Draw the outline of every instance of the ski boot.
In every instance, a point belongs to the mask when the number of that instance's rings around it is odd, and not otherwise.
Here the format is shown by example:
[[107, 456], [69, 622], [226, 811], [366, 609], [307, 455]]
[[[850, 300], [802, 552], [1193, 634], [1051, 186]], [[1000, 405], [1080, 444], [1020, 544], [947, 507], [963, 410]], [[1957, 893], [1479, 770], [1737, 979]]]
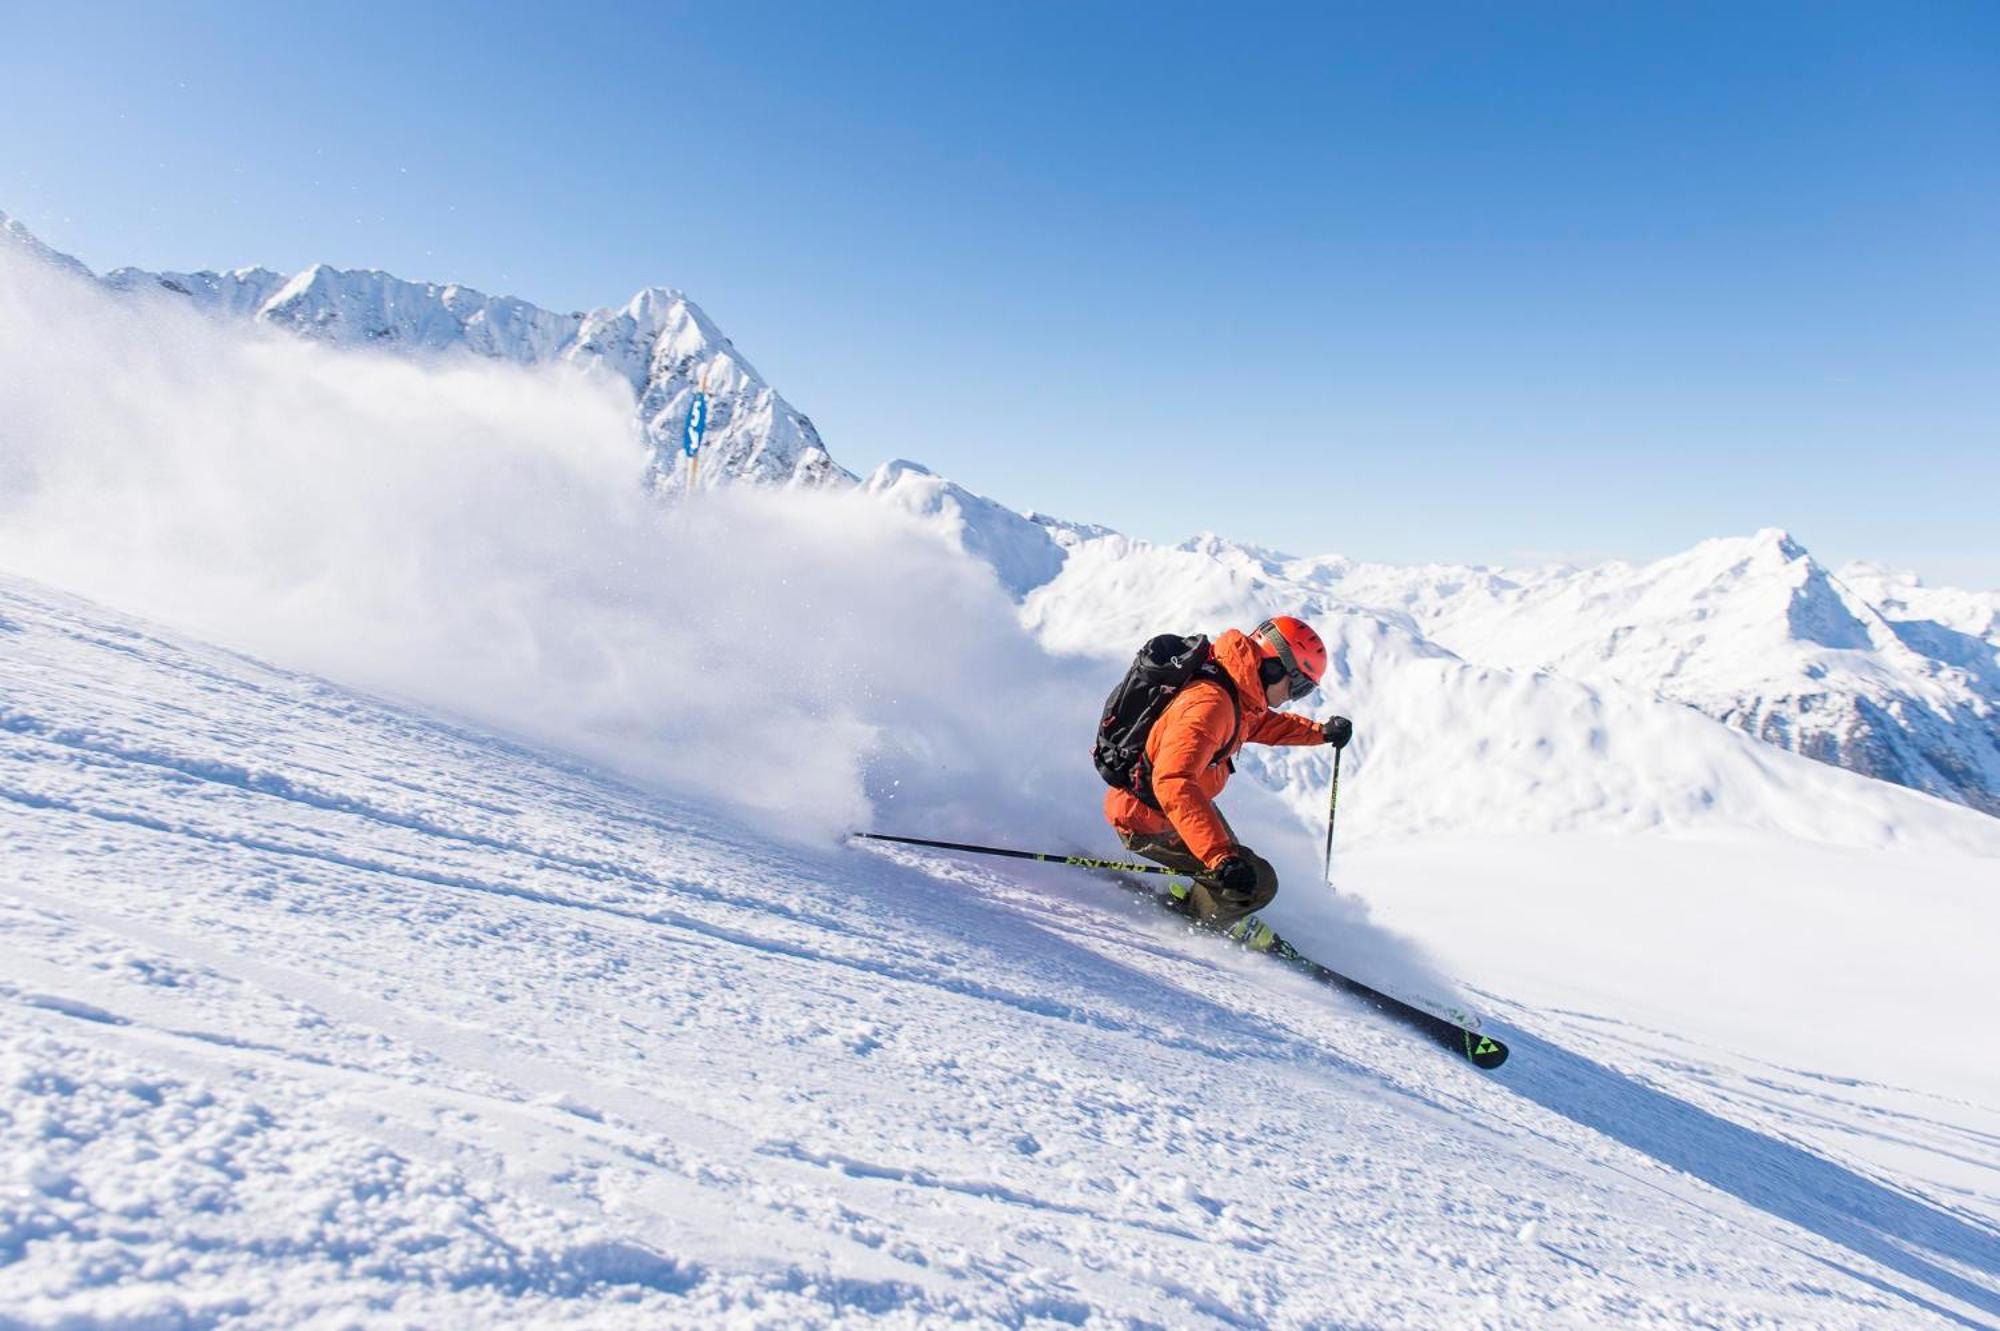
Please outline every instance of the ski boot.
[[1227, 927], [1224, 935], [1249, 951], [1261, 952], [1270, 951], [1280, 945], [1287, 947], [1271, 927], [1254, 914], [1242, 917]]
[[1254, 914], [1235, 922], [1224, 932], [1227, 937], [1249, 951], [1264, 953], [1287, 962], [1296, 963], [1304, 961], [1303, 954]]

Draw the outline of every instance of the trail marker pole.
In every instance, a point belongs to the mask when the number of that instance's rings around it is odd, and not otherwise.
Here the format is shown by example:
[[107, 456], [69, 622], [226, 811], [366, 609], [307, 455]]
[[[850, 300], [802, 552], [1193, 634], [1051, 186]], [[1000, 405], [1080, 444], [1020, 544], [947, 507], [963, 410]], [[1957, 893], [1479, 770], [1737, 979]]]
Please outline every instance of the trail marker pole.
[[709, 368], [704, 366], [684, 424], [683, 443], [684, 452], [689, 461], [687, 493], [691, 500], [697, 488], [700, 449], [704, 439], [709, 417], [709, 405], [706, 389]]

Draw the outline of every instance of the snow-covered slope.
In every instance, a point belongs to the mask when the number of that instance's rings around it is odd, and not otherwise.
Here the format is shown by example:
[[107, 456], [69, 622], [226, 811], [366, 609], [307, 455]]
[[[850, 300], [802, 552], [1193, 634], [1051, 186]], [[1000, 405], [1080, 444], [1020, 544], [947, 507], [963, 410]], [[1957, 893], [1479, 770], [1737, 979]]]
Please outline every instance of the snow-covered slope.
[[[17, 580], [0, 581], [0, 1316], [20, 1325], [936, 1325], [1978, 1326], [2000, 1318], [2000, 1185], [1976, 1013], [1955, 1010], [1997, 903], [1967, 888], [1994, 863], [1935, 847], [1918, 893], [1849, 892], [1845, 954], [1767, 959], [1770, 984], [1802, 983], [1872, 949], [1881, 921], [1918, 913], [1938, 932], [1928, 956], [1941, 1025], [1900, 1033], [1962, 1054], [1955, 1074], [1913, 1090], [1862, 1073], [1885, 1035], [1857, 1008], [1795, 1061], [1770, 1060], [1724, 1007], [1703, 1018], [1740, 1042], [1642, 1028], [1599, 1006], [1547, 1011], [1497, 998], [1516, 1058], [1486, 1077], [1292, 977], [1180, 933], [1109, 885], [775, 842], [749, 826], [478, 733], [216, 650]], [[1718, 852], [1682, 841], [1680, 875], [1633, 875], [1623, 919], [1667, 906], [1672, 876], [1710, 874]], [[1571, 1005], [1589, 998], [1589, 965], [1564, 980]], [[1755, 953], [1740, 942], [1710, 949], [1716, 965]], [[1614, 936], [1586, 913], [1569, 923], [1582, 936]], [[1801, 887], [1743, 883], [1774, 903]]]
[[[704, 385], [711, 398], [710, 422], [703, 452], [702, 483], [711, 486], [732, 478], [807, 485], [850, 484], [856, 479], [832, 461], [810, 420], [779, 396], [708, 317], [679, 291], [657, 286], [640, 291], [622, 306], [562, 315], [512, 297], [493, 297], [461, 285], [409, 282], [379, 271], [346, 271], [319, 263], [290, 277], [262, 268], [182, 273], [121, 268], [104, 276], [105, 286], [126, 293], [167, 293], [219, 317], [248, 320], [320, 342], [416, 355], [469, 354], [526, 367], [561, 363], [603, 371], [630, 386], [639, 423], [652, 448], [659, 486], [671, 491], [687, 482], [681, 436], [692, 393]], [[19, 222], [0, 212], [0, 240], [88, 278], [87, 267], [37, 241]]]

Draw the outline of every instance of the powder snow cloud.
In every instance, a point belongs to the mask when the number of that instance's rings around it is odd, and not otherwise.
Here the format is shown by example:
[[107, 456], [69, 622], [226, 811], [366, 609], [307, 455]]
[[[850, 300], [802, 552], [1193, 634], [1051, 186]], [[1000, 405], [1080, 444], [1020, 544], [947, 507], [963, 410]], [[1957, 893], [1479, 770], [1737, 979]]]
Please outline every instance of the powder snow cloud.
[[327, 349], [263, 328], [225, 325], [147, 291], [121, 295], [11, 252], [0, 257], [0, 566], [192, 629], [230, 645], [608, 762], [632, 777], [716, 797], [812, 835], [869, 822], [876, 806], [950, 835], [1029, 819], [1055, 836], [1095, 836], [1096, 781], [1074, 755], [1100, 686], [1034, 644], [985, 564], [941, 550], [918, 526], [860, 495], [735, 489], [674, 510], [647, 493], [630, 386], [614, 376]]

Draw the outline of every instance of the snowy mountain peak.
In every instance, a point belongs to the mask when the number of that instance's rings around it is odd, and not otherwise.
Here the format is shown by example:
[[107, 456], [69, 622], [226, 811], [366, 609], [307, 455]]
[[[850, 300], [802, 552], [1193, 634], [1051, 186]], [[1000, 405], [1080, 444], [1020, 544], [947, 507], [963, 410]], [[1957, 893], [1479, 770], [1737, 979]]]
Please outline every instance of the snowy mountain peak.
[[409, 282], [376, 270], [341, 270], [320, 262], [293, 276], [256, 311], [258, 320], [315, 339], [343, 345], [404, 345], [420, 351], [465, 350], [485, 357], [532, 365], [550, 358], [573, 329], [573, 321], [512, 297], [494, 297], [462, 285]]
[[1184, 552], [1195, 553], [1218, 559], [1243, 558], [1262, 564], [1278, 565], [1293, 561], [1294, 556], [1270, 547], [1265, 547], [1229, 539], [1212, 532], [1204, 532], [1181, 543], [1176, 548]]
[[1023, 512], [1022, 516], [1047, 531], [1058, 544], [1068, 548], [1090, 541], [1118, 535], [1114, 529], [1100, 524], [1084, 523], [1057, 517], [1030, 509]]
[[26, 252], [37, 260], [58, 266], [82, 276], [90, 276], [89, 269], [73, 256], [54, 250], [41, 241], [23, 224], [3, 210], [0, 210], [0, 243]]
[[1989, 646], [2000, 649], [2000, 591], [1976, 591], [1954, 588], [1932, 588], [1914, 573], [1894, 571], [1874, 562], [1854, 561], [1840, 567], [1837, 576], [1841, 582], [1855, 589], [1895, 624], [1916, 620], [1931, 621], [1960, 633], [1985, 640]]
[[1663, 561], [1634, 572], [1637, 579], [1655, 581], [1669, 598], [1688, 597], [1690, 621], [1704, 621], [1710, 635], [1722, 629], [1721, 619], [1731, 620], [1736, 628], [1775, 637], [1779, 644], [1805, 644], [1840, 651], [1897, 650], [1896, 636], [1871, 605], [1836, 580], [1796, 539], [1782, 529], [1768, 528], [1751, 537], [1704, 542], [1687, 555]]
[[1048, 526], [976, 494], [914, 462], [898, 459], [882, 464], [864, 482], [865, 492], [912, 516], [951, 546], [985, 562], [1012, 596], [1019, 599], [1054, 579], [1061, 572], [1067, 551]]
[[679, 289], [657, 285], [644, 288], [634, 294], [621, 308], [621, 312], [630, 317], [637, 326], [653, 334], [674, 330], [700, 348], [729, 346], [729, 338]]
[[1288, 568], [1300, 562], [1293, 556], [1278, 550], [1231, 540], [1211, 532], [1204, 532], [1179, 544], [1175, 549], [1179, 553], [1190, 554], [1214, 561], [1222, 566], [1265, 577], [1284, 578]]
[[1773, 527], [1759, 530], [1750, 540], [1751, 544], [1761, 551], [1766, 551], [1778, 558], [1787, 562], [1810, 558], [1807, 550], [1785, 529]]
[[268, 317], [273, 309], [290, 305], [317, 295], [323, 298], [337, 299], [333, 270], [325, 263], [316, 263], [289, 278], [271, 298], [260, 312]]
[[1771, 527], [1745, 537], [1719, 537], [1701, 541], [1686, 552], [1646, 566], [1636, 566], [1617, 561], [1601, 567], [1615, 566], [1630, 569], [1641, 567], [1657, 568], [1670, 562], [1695, 574], [1705, 575], [1716, 581], [1766, 576], [1795, 564], [1813, 562], [1809, 551], [1785, 529]]
[[214, 317], [252, 321], [322, 343], [420, 356], [466, 354], [527, 366], [560, 363], [607, 371], [632, 387], [639, 428], [652, 449], [657, 489], [675, 494], [690, 467], [680, 442], [692, 394], [703, 383], [710, 397], [709, 427], [699, 476], [705, 488], [742, 478], [784, 484], [851, 486], [857, 479], [832, 461], [811, 422], [770, 387], [708, 316], [676, 288], [649, 285], [618, 307], [577, 314], [559, 314], [512, 296], [495, 297], [465, 285], [414, 282], [377, 270], [345, 270], [319, 262], [288, 276], [260, 267], [163, 273], [124, 267], [99, 280], [77, 260], [50, 249], [10, 216], [0, 212], [0, 240], [114, 290], [134, 294], [160, 291], [184, 298]]

